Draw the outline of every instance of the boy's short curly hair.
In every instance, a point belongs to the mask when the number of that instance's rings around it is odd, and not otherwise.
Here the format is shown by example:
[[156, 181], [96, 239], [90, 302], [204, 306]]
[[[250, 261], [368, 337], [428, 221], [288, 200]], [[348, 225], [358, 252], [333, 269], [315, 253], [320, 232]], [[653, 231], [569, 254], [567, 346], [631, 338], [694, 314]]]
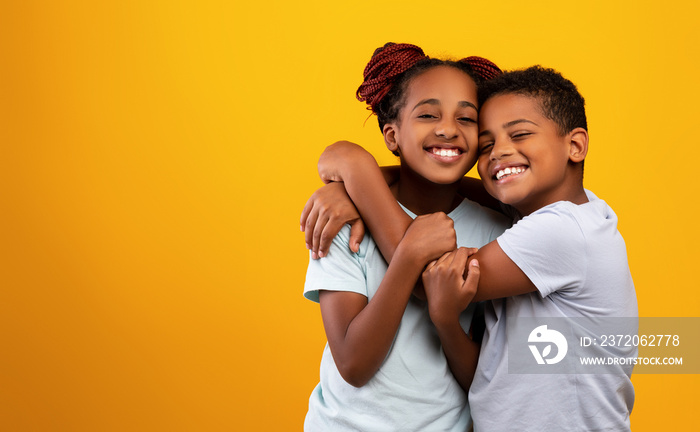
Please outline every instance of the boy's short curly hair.
[[585, 101], [573, 83], [554, 70], [537, 65], [525, 69], [506, 72], [491, 80], [481, 83], [478, 89], [478, 98], [480, 107], [489, 99], [498, 95], [515, 94], [533, 97], [538, 100], [543, 115], [556, 123], [560, 134], [564, 135], [578, 127], [588, 130], [585, 109]]

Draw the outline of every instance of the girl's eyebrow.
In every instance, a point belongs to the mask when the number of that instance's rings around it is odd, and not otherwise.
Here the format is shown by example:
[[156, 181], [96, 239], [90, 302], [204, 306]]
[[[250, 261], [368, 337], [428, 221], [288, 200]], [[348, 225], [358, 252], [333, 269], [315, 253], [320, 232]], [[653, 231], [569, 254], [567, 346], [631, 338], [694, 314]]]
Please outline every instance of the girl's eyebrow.
[[470, 102], [466, 101], [460, 101], [458, 104], [459, 107], [464, 107], [466, 108], [470, 107], [476, 110], [478, 110], [477, 109], [476, 105]]
[[[418, 107], [426, 104], [431, 105], [440, 105], [440, 101], [437, 99], [432, 98], [430, 99], [426, 99], [421, 101], [416, 104], [412, 110], [413, 111], [418, 108]], [[476, 110], [477, 110], [477, 108], [473, 103], [466, 101], [462, 101], [458, 102], [458, 107], [463, 107], [465, 108], [470, 107]]]
[[413, 107], [412, 111], [416, 110], [419, 107], [426, 104], [431, 105], [440, 105], [440, 101], [437, 99], [431, 98], [433, 99], [425, 99], [421, 101], [420, 101]]

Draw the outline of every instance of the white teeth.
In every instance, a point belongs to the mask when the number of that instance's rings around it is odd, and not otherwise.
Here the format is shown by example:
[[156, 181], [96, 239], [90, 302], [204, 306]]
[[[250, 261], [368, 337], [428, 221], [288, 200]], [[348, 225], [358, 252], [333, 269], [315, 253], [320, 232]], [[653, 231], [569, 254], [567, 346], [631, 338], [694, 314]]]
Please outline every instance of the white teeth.
[[500, 170], [496, 173], [496, 177], [498, 181], [499, 180], [504, 177], [510, 175], [519, 174], [525, 171], [525, 168], [521, 167], [511, 167]]
[[433, 154], [443, 157], [452, 157], [457, 156], [460, 154], [458, 149], [445, 149], [433, 148], [432, 151]]

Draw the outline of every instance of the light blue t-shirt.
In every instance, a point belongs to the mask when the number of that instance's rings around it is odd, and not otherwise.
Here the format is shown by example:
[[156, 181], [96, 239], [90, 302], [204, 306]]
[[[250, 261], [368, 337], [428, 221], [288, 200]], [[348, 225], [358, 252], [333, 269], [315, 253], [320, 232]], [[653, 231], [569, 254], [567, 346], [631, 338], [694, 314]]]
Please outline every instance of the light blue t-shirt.
[[[304, 427], [305, 431], [466, 431], [471, 423], [470, 414], [466, 396], [449, 369], [435, 329], [430, 320], [426, 303], [412, 299], [406, 308], [392, 346], [380, 369], [366, 385], [356, 388], [345, 382], [337, 370], [327, 343], [321, 361], [320, 382], [312, 392]], [[366, 234], [356, 255], [349, 250], [349, 227], [345, 226], [335, 238], [327, 256], [318, 260], [310, 260], [304, 291], [305, 298], [318, 302], [319, 290], [349, 291], [365, 295], [371, 302], [388, 267], [371, 236]], [[471, 201], [465, 200], [447, 216], [453, 218], [458, 246], [480, 247], [496, 238], [510, 225], [504, 217]], [[460, 318], [463, 328], [469, 329], [474, 308], [468, 308]]]
[[[629, 416], [634, 402], [634, 390], [630, 379], [632, 365], [618, 366], [616, 373], [594, 374], [527, 374], [509, 373], [509, 335], [517, 332], [507, 323], [522, 317], [588, 317], [592, 323], [607, 318], [638, 317], [636, 295], [628, 264], [625, 243], [617, 228], [617, 217], [609, 206], [587, 190], [589, 203], [578, 205], [563, 200], [538, 210], [518, 222], [497, 239], [499, 245], [509, 258], [524, 272], [537, 288], [535, 292], [493, 301], [485, 309], [486, 329], [475, 376], [469, 392], [475, 431], [621, 431], [630, 430]], [[621, 357], [636, 358], [636, 347], [629, 347], [616, 354]]]

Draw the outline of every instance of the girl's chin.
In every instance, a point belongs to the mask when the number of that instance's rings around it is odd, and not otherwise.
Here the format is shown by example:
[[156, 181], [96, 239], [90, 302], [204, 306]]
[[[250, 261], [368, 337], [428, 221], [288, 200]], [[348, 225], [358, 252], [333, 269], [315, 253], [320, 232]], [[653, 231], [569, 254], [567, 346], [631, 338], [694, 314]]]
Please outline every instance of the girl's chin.
[[466, 174], [466, 173], [463, 174], [460, 172], [451, 175], [433, 176], [430, 180], [434, 183], [442, 185], [452, 185], [456, 183], [461, 181]]

